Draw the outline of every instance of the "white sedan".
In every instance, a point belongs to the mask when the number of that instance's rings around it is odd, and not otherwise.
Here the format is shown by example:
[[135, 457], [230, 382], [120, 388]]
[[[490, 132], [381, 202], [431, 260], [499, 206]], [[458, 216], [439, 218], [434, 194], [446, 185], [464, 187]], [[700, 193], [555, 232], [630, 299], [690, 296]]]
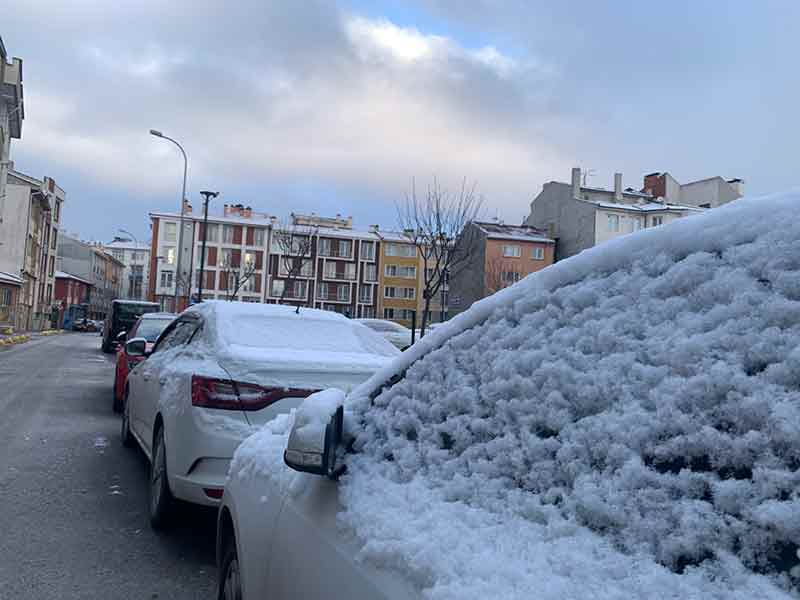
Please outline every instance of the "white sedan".
[[356, 321], [378, 333], [401, 350], [407, 349], [412, 343], [412, 334], [411, 330], [398, 323], [392, 321], [381, 319], [357, 319]]
[[[202, 505], [217, 506], [222, 496], [230, 460], [240, 442], [258, 426], [293, 408], [312, 392], [332, 385], [354, 387], [400, 352], [381, 337], [336, 313], [274, 305], [227, 302], [205, 302], [187, 309], [162, 333], [147, 360], [136, 366], [126, 380], [121, 436], [124, 444], [130, 446], [136, 441], [150, 460], [150, 519], [154, 528], [167, 525], [174, 498]], [[146, 354], [144, 339], [132, 339], [125, 345], [129, 355]]]

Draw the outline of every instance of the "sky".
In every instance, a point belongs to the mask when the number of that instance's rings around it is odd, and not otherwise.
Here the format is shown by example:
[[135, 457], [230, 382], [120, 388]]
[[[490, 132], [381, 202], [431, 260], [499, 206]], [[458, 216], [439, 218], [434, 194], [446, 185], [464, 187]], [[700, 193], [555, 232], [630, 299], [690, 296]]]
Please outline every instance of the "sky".
[[238, 0], [234, 2], [141, 0], [137, 2], [28, 0], [3, 13], [0, 32], [9, 54], [23, 58], [26, 113], [22, 140], [14, 140], [11, 153], [17, 169], [36, 177], [51, 176], [68, 192], [63, 225], [83, 238], [110, 241], [122, 227], [143, 240], [149, 238], [149, 212], [178, 210], [183, 163], [177, 147], [147, 134], [152, 127], [180, 141], [189, 156], [187, 196], [198, 209], [201, 189], [221, 192], [209, 211], [219, 214], [222, 203], [241, 203], [284, 218], [290, 211], [351, 215], [357, 228], [396, 226], [398, 208], [414, 182], [421, 190], [435, 177], [445, 189], [456, 190], [465, 179], [481, 193], [484, 215], [519, 224], [545, 181], [569, 181], [571, 166], [591, 170], [590, 186], [613, 187], [613, 172], [622, 172], [624, 185], [639, 188], [645, 173], [667, 170], [682, 183], [715, 175], [744, 178], [747, 194], [761, 194], [797, 186], [800, 128], [797, 117], [800, 80], [796, 75], [800, 41], [793, 28], [800, 18], [800, 3], [793, 0], [632, 2], [539, 2], [531, 0], [294, 1]]

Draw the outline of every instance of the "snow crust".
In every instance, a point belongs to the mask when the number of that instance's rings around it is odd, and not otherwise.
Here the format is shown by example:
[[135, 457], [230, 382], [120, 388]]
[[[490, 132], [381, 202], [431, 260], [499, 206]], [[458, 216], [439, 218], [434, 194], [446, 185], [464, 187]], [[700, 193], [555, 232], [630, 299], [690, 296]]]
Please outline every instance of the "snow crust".
[[[743, 200], [672, 223], [619, 238], [533, 274], [435, 329], [350, 394], [346, 403], [346, 428], [355, 438], [355, 453], [347, 456], [348, 473], [340, 480], [341, 523], [362, 542], [360, 558], [369, 564], [398, 570], [428, 598], [798, 598], [800, 575], [800, 225], [800, 191]], [[294, 414], [276, 419], [240, 446], [231, 469], [232, 476], [267, 476], [289, 493], [290, 472], [280, 461]]]

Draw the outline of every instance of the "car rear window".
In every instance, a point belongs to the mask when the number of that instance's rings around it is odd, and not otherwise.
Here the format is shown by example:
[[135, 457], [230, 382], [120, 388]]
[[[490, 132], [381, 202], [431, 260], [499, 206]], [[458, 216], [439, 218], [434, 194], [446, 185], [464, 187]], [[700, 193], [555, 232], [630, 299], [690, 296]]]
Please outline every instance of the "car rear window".
[[143, 319], [136, 331], [136, 336], [145, 338], [149, 342], [155, 342], [163, 330], [171, 323], [171, 319]]

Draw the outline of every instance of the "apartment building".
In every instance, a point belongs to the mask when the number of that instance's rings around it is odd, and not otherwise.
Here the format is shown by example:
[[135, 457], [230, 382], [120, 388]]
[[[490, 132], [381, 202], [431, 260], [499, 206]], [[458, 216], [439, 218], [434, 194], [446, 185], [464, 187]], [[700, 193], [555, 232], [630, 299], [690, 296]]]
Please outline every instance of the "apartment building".
[[150, 249], [151, 242], [139, 243], [133, 240], [117, 238], [112, 242], [102, 245], [106, 252], [110, 254], [124, 265], [121, 280], [122, 285], [120, 298], [134, 300], [146, 300], [148, 296], [149, 280]]
[[545, 232], [529, 226], [507, 225], [500, 221], [492, 222], [481, 222], [475, 221], [468, 224], [462, 233], [462, 242], [468, 250], [465, 262], [460, 265], [450, 280], [450, 309], [457, 313], [468, 309], [474, 302], [516, 283], [528, 275], [552, 264], [555, 256], [555, 240], [546, 236]]
[[376, 230], [376, 234], [381, 240], [380, 244], [378, 317], [395, 321], [409, 327], [421, 324], [423, 278], [421, 258], [415, 245], [402, 233]]
[[[372, 232], [352, 230], [352, 218], [292, 214], [289, 223], [279, 223], [277, 217], [257, 212], [240, 204], [224, 205], [222, 216], [209, 215], [202, 280], [202, 299], [235, 299], [250, 302], [284, 303], [335, 311], [353, 317], [377, 315], [379, 241]], [[180, 215], [167, 213], [151, 213], [153, 240], [151, 244], [150, 274], [151, 286], [150, 298], [168, 309], [173, 305], [174, 286], [177, 269], [177, 232]], [[184, 218], [191, 244], [181, 261], [192, 264], [191, 279], [186, 288], [192, 290], [193, 300], [200, 292], [200, 261], [204, 229], [202, 216], [185, 207]], [[179, 301], [180, 308], [188, 304], [190, 298], [182, 295]]]
[[103, 319], [107, 316], [112, 301], [121, 297], [123, 274], [125, 265], [106, 251], [100, 242], [86, 242], [81, 240], [76, 236], [62, 233], [58, 246], [58, 259], [57, 263], [58, 271], [75, 276], [90, 283], [92, 287], [88, 302], [88, 311], [87, 318], [94, 319]]
[[[545, 184], [542, 190], [531, 203], [531, 211], [524, 224], [547, 232], [547, 236], [556, 240], [556, 260], [561, 260], [606, 241], [644, 228], [657, 226], [706, 210], [698, 205], [674, 203], [666, 195], [655, 196], [660, 191], [651, 186], [642, 191], [622, 187], [622, 174], [615, 173], [613, 190], [582, 186], [580, 168], [573, 168], [570, 184], [552, 181]], [[695, 196], [695, 201], [706, 196]], [[678, 197], [684, 199], [682, 192]]]
[[0, 39], [0, 219], [3, 214], [8, 172], [13, 167], [10, 159], [11, 139], [21, 139], [22, 133], [22, 124], [25, 116], [24, 111], [22, 73], [22, 59], [14, 57], [10, 60], [1, 36]]
[[14, 326], [21, 330], [39, 330], [51, 326], [56, 254], [62, 210], [66, 194], [52, 178], [46, 177], [40, 180], [15, 170], [9, 170], [7, 176], [5, 193], [0, 210], [0, 271], [9, 274], [5, 279], [12, 279], [20, 283], [16, 296], [15, 321]]

